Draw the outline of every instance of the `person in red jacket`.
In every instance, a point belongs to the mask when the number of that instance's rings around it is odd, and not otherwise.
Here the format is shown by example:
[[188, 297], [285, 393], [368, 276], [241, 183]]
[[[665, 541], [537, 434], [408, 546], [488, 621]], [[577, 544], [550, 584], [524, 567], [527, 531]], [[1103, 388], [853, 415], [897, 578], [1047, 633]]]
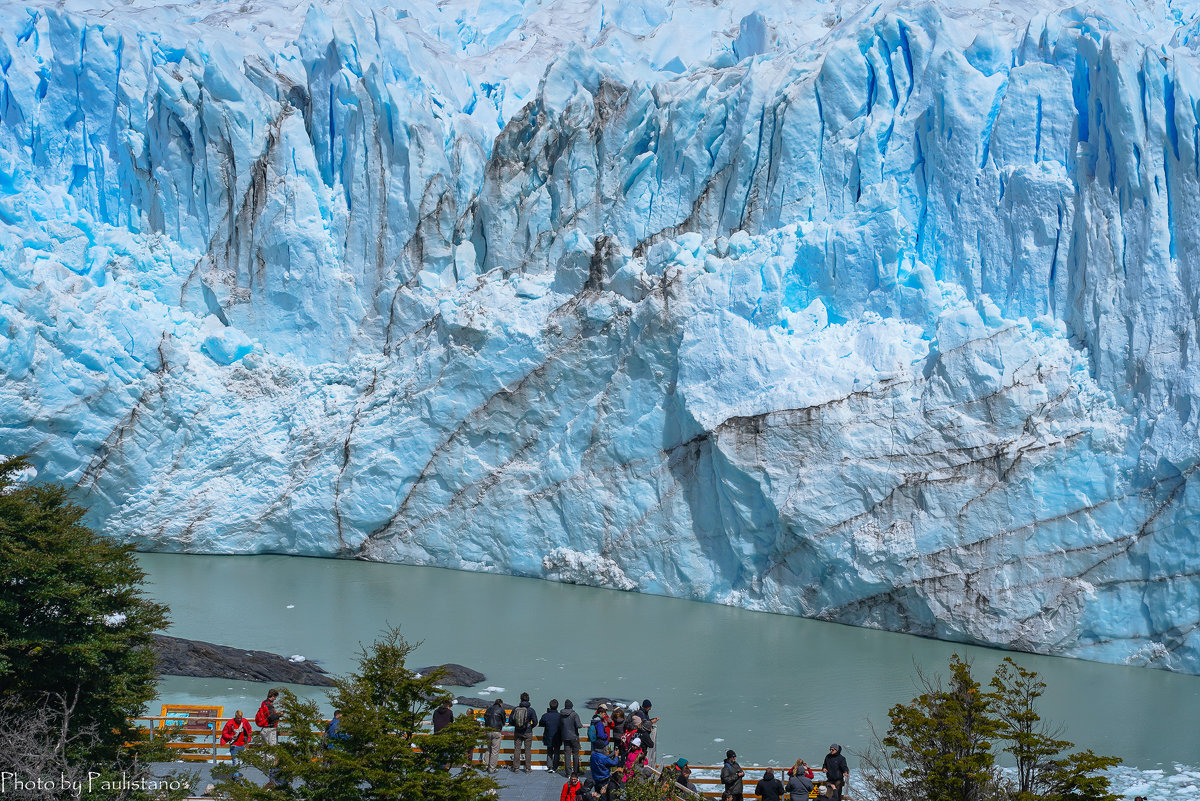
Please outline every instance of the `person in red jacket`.
[[578, 774], [573, 772], [567, 782], [565, 783], [560, 796], [560, 801], [581, 801], [580, 795], [582, 786]]
[[250, 741], [252, 733], [249, 721], [243, 718], [242, 710], [236, 710], [233, 718], [228, 721], [222, 729], [221, 744], [228, 745], [232, 764], [235, 770], [235, 778], [240, 775], [238, 769], [241, 763], [239, 755]]

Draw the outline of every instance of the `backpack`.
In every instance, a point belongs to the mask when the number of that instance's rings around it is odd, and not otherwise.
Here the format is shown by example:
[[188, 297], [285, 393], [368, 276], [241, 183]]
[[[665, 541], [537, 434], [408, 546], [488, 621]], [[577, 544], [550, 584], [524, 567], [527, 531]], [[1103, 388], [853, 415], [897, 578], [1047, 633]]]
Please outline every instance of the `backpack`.
[[530, 711], [528, 707], [519, 706], [513, 709], [511, 718], [513, 726], [518, 729], [525, 728], [529, 723]]
[[603, 723], [600, 719], [596, 718], [589, 724], [588, 737], [589, 742], [594, 746], [607, 743], [608, 737], [604, 729]]
[[255, 718], [255, 723], [259, 728], [269, 727], [268, 707], [266, 702], [264, 701], [260, 706]]

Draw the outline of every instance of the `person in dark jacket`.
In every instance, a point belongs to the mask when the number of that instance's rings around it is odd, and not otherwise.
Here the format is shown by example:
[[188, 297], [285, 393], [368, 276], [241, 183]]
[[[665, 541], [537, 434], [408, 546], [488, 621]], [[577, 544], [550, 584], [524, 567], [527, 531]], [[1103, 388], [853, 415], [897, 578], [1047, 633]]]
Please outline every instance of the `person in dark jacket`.
[[768, 768], [765, 772], [763, 777], [756, 785], [755, 794], [760, 801], [781, 801], [784, 791], [784, 787], [781, 781], [775, 775], [773, 769]]
[[685, 758], [679, 758], [671, 765], [666, 767], [663, 771], [663, 775], [673, 778], [674, 782], [696, 792], [696, 785], [690, 781], [691, 771], [689, 767], [689, 761]]
[[563, 761], [564, 769], [569, 773], [580, 774], [579, 743], [579, 730], [582, 726], [581, 720], [570, 699], [566, 699], [561, 713], [561, 736], [563, 747]]
[[830, 746], [829, 753], [824, 757], [823, 766], [828, 782], [835, 790], [833, 797], [836, 801], [842, 801], [842, 792], [848, 778], [849, 772], [847, 762], [843, 755], [841, 746], [835, 743]]
[[744, 772], [736, 760], [736, 754], [731, 748], [727, 753], [720, 774], [720, 779], [725, 788], [723, 798], [727, 801], [743, 801], [743, 784]]
[[612, 725], [609, 733], [610, 741], [617, 749], [620, 756], [623, 757], [627, 750], [626, 741], [626, 734], [629, 729], [626, 717], [626, 710], [619, 707], [611, 714]]
[[434, 712], [432, 716], [432, 727], [434, 735], [438, 733], [455, 718], [451, 709], [452, 702], [446, 699]]
[[538, 726], [543, 728], [543, 741], [547, 750], [547, 766], [549, 771], [557, 773], [559, 764], [559, 754], [562, 744], [561, 730], [562, 726], [562, 715], [558, 710], [558, 699], [552, 699], [547, 710], [540, 719]]
[[341, 731], [340, 726], [342, 719], [342, 710], [335, 709], [332, 716], [327, 725], [325, 731], [325, 741], [324, 746], [327, 750], [336, 748], [345, 741], [349, 739], [349, 735], [345, 732]]
[[486, 766], [488, 773], [495, 773], [497, 769], [502, 742], [502, 731], [505, 725], [506, 717], [502, 700], [498, 697], [486, 711], [484, 717], [488, 747]]
[[514, 772], [518, 770], [519, 764], [523, 759], [524, 764], [523, 771], [529, 774], [532, 770], [532, 746], [533, 728], [537, 725], [538, 719], [532, 709], [528, 693], [522, 693], [519, 705], [512, 710], [509, 715], [508, 723], [513, 726], [514, 734], [513, 758], [511, 768]]

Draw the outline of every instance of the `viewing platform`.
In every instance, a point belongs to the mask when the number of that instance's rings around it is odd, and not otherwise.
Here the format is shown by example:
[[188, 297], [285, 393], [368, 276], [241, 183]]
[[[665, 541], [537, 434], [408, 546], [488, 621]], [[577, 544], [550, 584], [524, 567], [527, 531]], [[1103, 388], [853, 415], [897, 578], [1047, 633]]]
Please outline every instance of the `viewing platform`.
[[[132, 720], [143, 731], [156, 730], [168, 734], [164, 745], [175, 753], [178, 761], [208, 767], [229, 761], [228, 746], [220, 744], [220, 731], [229, 716], [196, 713], [223, 708], [164, 706], [162, 715], [137, 717]], [[547, 774], [547, 750], [535, 734], [533, 753], [533, 773], [511, 772], [513, 749], [512, 732], [506, 730], [500, 753], [499, 771], [493, 775], [501, 785], [500, 801], [557, 801], [565, 776]], [[721, 765], [702, 765], [690, 761], [691, 781], [697, 788], [696, 793], [678, 784], [673, 785], [676, 801], [698, 801], [702, 799], [720, 799], [723, 790], [719, 777]], [[756, 798], [755, 786], [767, 769], [773, 769], [781, 781], [785, 781], [785, 766], [742, 765], [745, 800]], [[585, 735], [580, 742], [581, 777], [587, 778], [591, 747]], [[814, 767], [814, 788], [809, 797], [819, 799], [824, 783], [822, 768]], [[475, 748], [470, 763], [481, 765], [487, 748]], [[201, 791], [209, 783], [208, 770], [203, 769], [197, 789]], [[279, 727], [279, 739], [286, 742], [288, 735], [287, 727]], [[665, 765], [657, 765], [646, 768], [656, 776]], [[257, 735], [247, 750], [254, 750], [258, 746]], [[192, 795], [189, 799], [212, 798], [213, 796]], [[254, 771], [247, 769], [247, 775], [256, 775]], [[418, 737], [428, 735], [426, 731], [418, 733]], [[850, 796], [844, 796], [844, 801], [850, 801]], [[427, 720], [426, 729], [432, 729]]]

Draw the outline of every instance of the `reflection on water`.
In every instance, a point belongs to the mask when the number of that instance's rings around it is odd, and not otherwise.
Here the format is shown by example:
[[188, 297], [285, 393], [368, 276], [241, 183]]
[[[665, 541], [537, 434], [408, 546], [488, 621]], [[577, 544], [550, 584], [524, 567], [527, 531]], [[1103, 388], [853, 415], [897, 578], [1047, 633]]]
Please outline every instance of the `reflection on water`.
[[[660, 721], [661, 754], [685, 755], [694, 762], [719, 763], [727, 747], [736, 749], [744, 763], [790, 763], [798, 756], [818, 762], [834, 740], [853, 752], [866, 747], [869, 719], [885, 729], [887, 708], [914, 695], [913, 675], [917, 666], [929, 673], [943, 671], [952, 652], [965, 653], [985, 683], [1004, 652], [694, 602], [518, 578], [438, 569], [282, 556], [206, 556], [142, 554], [153, 597], [171, 605], [172, 635], [314, 659], [333, 673], [350, 671], [358, 648], [388, 624], [399, 624], [408, 640], [424, 642], [415, 654], [416, 666], [457, 662], [483, 671], [488, 680], [463, 694], [479, 694], [483, 687], [502, 687], [506, 702], [527, 690], [540, 711], [552, 697], [582, 702], [600, 695], [652, 701]], [[1047, 683], [1043, 716], [1066, 724], [1066, 738], [1143, 768], [1175, 762], [1200, 763], [1200, 677], [1015, 653], [1018, 663], [1038, 671]], [[188, 703], [211, 699], [253, 712], [265, 686], [224, 680], [166, 678], [161, 685], [163, 702]], [[308, 687], [301, 694], [324, 699], [324, 690]]]

